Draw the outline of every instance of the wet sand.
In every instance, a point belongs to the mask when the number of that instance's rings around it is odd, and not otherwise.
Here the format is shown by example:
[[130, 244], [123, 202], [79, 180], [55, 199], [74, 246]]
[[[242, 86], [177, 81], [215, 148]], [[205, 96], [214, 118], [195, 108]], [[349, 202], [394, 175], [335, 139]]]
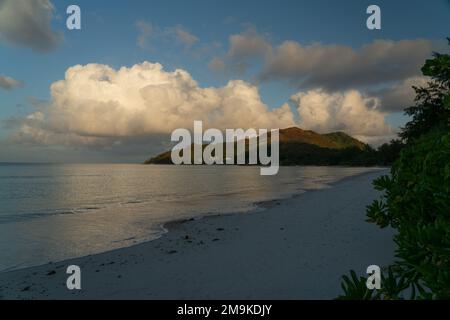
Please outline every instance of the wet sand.
[[[272, 202], [261, 212], [225, 215], [167, 224], [168, 233], [156, 240], [100, 254], [0, 274], [0, 299], [333, 299], [341, 293], [340, 276], [352, 269], [363, 274], [368, 266], [374, 264], [383, 266], [393, 262], [394, 248], [391, 229], [382, 230], [366, 222], [365, 207], [380, 195], [370, 184], [375, 177], [388, 172], [383, 170], [345, 179], [326, 189], [309, 191], [291, 199]], [[66, 268], [70, 265], [78, 265], [81, 269], [81, 291], [69, 291], [66, 286]]]

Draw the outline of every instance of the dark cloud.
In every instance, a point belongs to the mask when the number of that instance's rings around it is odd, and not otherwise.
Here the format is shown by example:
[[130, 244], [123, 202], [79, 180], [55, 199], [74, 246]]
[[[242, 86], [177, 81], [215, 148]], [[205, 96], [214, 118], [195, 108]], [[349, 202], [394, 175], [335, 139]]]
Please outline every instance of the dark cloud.
[[308, 89], [320, 88], [330, 91], [338, 91], [358, 88], [363, 89], [404, 81], [407, 79], [421, 75], [420, 70], [425, 60], [431, 56], [433, 49], [440, 48], [440, 43], [424, 39], [392, 41], [388, 40], [376, 40], [359, 48], [355, 48], [344, 45], [327, 45], [319, 43], [304, 45], [296, 41], [286, 41], [277, 46], [271, 44], [268, 35], [261, 33], [254, 27], [250, 26], [240, 34], [230, 35], [229, 40], [229, 49], [223, 58], [214, 58], [224, 62], [228, 70], [235, 71], [237, 66], [242, 66], [238, 70], [244, 69], [256, 59], [261, 59], [263, 64], [262, 70], [255, 75], [256, 82], [271, 81], [284, 81], [297, 88]]
[[420, 40], [403, 40], [399, 41], [377, 40], [356, 50], [350, 47], [341, 45], [324, 45], [319, 43], [305, 46], [293, 41], [288, 41], [275, 48], [266, 62], [265, 70], [259, 75], [260, 80], [285, 80], [295, 86], [310, 87], [320, 87], [333, 91], [351, 88], [379, 85], [395, 81], [400, 81], [420, 74], [420, 69], [426, 59], [431, 55], [433, 48], [433, 43], [428, 40], [418, 39]]
[[54, 10], [52, 3], [48, 0], [0, 0], [0, 40], [17, 45], [28, 47], [40, 52], [47, 52], [53, 50], [58, 44], [62, 37], [59, 33], [54, 32], [51, 28], [50, 23], [52, 19]]
[[10, 90], [21, 86], [22, 84], [22, 82], [14, 79], [10, 77], [0, 75], [0, 88], [2, 88], [6, 90]]
[[223, 60], [220, 58], [215, 57], [209, 62], [208, 67], [211, 70], [215, 72], [219, 72], [223, 71], [226, 67], [226, 66]]
[[376, 90], [369, 92], [369, 95], [378, 97], [381, 102], [381, 110], [389, 112], [402, 112], [406, 108], [411, 106], [414, 104], [415, 92], [413, 87], [419, 87], [426, 86], [426, 84], [429, 79], [427, 77], [420, 76], [416, 77], [412, 77], [400, 82], [396, 83], [389, 87], [380, 90]]
[[176, 40], [182, 44], [187, 48], [191, 47], [199, 41], [199, 40], [196, 36], [192, 34], [187, 30], [178, 24], [177, 26], [169, 28], [166, 31], [168, 34], [173, 36]]
[[137, 43], [140, 48], [145, 49], [150, 47], [150, 40], [165, 40], [171, 42], [174, 40], [185, 47], [185, 49], [189, 49], [197, 43], [199, 42], [199, 38], [191, 33], [186, 29], [180, 25], [172, 27], [161, 28], [143, 20], [140, 20], [135, 23], [135, 25], [138, 30], [138, 34]]
[[223, 57], [215, 57], [210, 61], [209, 66], [210, 70], [216, 71], [227, 71], [232, 74], [236, 74], [240, 76], [244, 74], [250, 66], [253, 59], [261, 59], [265, 61], [267, 56], [272, 50], [271, 44], [269, 43], [267, 35], [259, 33], [254, 26], [248, 26], [246, 30], [239, 34], [234, 34], [229, 37], [229, 49]]
[[231, 60], [240, 62], [250, 58], [260, 57], [265, 55], [271, 51], [271, 46], [268, 41], [266, 36], [259, 33], [257, 31], [254, 27], [251, 27], [241, 34], [231, 35], [229, 39], [230, 47], [227, 56]]

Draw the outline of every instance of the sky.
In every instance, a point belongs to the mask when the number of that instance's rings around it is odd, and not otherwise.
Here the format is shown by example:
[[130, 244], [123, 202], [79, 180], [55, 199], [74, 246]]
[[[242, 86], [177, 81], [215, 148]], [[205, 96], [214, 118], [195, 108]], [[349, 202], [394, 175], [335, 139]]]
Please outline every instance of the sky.
[[[0, 162], [140, 162], [170, 146], [170, 133], [177, 128], [192, 128], [194, 120], [203, 120], [206, 126], [218, 128], [283, 128], [295, 125], [322, 133], [344, 131], [374, 146], [394, 138], [400, 127], [408, 120], [402, 110], [413, 103], [412, 85], [424, 85], [427, 79], [421, 75], [420, 68], [433, 51], [448, 51], [445, 38], [450, 35], [450, 1], [315, 1], [199, 0], [131, 1], [0, 0]], [[368, 5], [377, 4], [381, 10], [381, 30], [369, 30], [366, 25]], [[67, 30], [67, 6], [77, 4], [81, 10], [81, 30]]]

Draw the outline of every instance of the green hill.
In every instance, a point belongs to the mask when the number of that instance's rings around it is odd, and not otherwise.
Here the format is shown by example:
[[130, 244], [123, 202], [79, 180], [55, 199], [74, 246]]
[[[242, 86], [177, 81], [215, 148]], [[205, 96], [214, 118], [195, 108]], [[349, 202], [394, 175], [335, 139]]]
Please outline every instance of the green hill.
[[[373, 151], [369, 146], [358, 140], [342, 132], [336, 132], [325, 134], [320, 134], [313, 131], [303, 130], [297, 127], [294, 127], [280, 130], [279, 134], [280, 148], [280, 165], [375, 165]], [[147, 160], [144, 164], [172, 164], [171, 159], [171, 151], [166, 151]], [[248, 159], [248, 150], [246, 147], [246, 159]], [[226, 154], [224, 145], [224, 156]], [[245, 144], [248, 145], [248, 140]]]
[[342, 132], [336, 132], [325, 134], [319, 134], [313, 131], [307, 130], [303, 130], [297, 127], [293, 127], [289, 128], [280, 130], [280, 144], [285, 143], [303, 143], [313, 145], [324, 148], [337, 149], [351, 148], [354, 147], [362, 150], [365, 148], [365, 144], [358, 140]]

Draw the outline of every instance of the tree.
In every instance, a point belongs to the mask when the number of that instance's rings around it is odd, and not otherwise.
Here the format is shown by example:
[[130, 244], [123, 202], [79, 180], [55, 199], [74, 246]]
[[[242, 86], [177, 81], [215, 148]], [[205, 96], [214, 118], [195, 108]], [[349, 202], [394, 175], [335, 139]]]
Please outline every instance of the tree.
[[404, 147], [405, 146], [401, 140], [397, 139], [396, 139], [389, 142], [391, 143], [386, 143], [380, 146], [377, 150], [377, 164], [386, 166], [387, 165], [392, 165], [399, 156], [401, 151]]
[[[426, 87], [413, 87], [416, 93], [415, 105], [405, 109], [405, 114], [412, 117], [411, 121], [407, 123], [400, 134], [400, 137], [407, 142], [419, 137], [433, 128], [438, 127], [444, 128], [448, 127], [450, 116], [450, 96], [449, 92], [450, 86], [450, 56], [447, 54], [434, 53], [433, 59], [427, 60], [422, 69], [422, 74], [431, 78]], [[447, 39], [450, 46], [450, 38]]]
[[365, 277], [358, 278], [353, 270], [350, 277], [344, 275], [342, 286], [344, 294], [337, 299], [402, 299], [408, 290], [412, 299], [450, 299], [450, 132], [449, 128], [450, 92], [450, 55], [434, 54], [434, 58], [427, 61], [422, 69], [423, 73], [432, 79], [425, 88], [416, 88], [416, 106], [405, 109], [407, 114], [413, 117], [400, 135], [407, 143], [392, 167], [390, 176], [383, 176], [373, 182], [375, 189], [384, 192], [380, 200], [374, 201], [367, 209], [368, 221], [376, 224], [383, 228], [390, 226], [396, 230], [394, 239], [397, 246], [396, 253], [397, 261], [392, 265], [385, 268], [382, 277], [382, 288], [374, 293], [365, 287]]

